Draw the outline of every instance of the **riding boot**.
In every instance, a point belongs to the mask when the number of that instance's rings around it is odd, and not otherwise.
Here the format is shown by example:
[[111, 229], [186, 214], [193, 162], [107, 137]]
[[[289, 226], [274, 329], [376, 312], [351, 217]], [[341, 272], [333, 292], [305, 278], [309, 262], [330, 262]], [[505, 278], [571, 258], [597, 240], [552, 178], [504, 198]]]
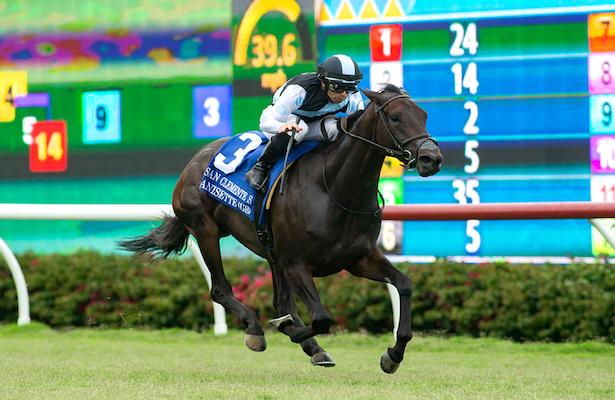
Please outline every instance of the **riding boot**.
[[268, 174], [271, 167], [279, 157], [285, 153], [290, 137], [287, 133], [280, 133], [274, 135], [269, 141], [255, 165], [246, 173], [246, 178], [249, 184], [254, 188], [263, 192], [265, 192], [265, 184], [267, 180]]

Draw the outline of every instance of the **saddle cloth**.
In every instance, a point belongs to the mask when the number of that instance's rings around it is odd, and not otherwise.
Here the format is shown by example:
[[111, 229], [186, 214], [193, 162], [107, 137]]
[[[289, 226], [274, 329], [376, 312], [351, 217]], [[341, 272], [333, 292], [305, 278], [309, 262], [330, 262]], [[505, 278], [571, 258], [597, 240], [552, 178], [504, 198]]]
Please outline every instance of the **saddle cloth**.
[[[199, 189], [217, 201], [247, 216], [253, 222], [255, 215], [254, 209], [257, 191], [249, 185], [245, 178], [245, 173], [256, 163], [269, 139], [259, 131], [249, 131], [240, 135], [234, 136], [220, 148], [218, 152], [212, 159], [209, 165], [204, 171]], [[319, 146], [320, 142], [306, 140], [293, 146], [289, 155], [287, 164], [289, 165], [303, 155]], [[283, 168], [284, 157], [281, 157], [270, 170], [266, 199], [270, 196], [275, 183]], [[264, 211], [267, 201], [262, 201], [261, 217], [259, 223], [263, 223]]]

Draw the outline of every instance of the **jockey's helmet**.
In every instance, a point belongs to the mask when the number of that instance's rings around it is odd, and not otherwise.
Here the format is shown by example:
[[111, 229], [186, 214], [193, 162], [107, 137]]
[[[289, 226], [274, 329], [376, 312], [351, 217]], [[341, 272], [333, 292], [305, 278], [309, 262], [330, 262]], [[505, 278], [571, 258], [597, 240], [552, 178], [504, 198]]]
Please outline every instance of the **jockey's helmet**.
[[356, 91], [356, 87], [362, 78], [363, 75], [355, 61], [349, 56], [341, 54], [336, 54], [328, 58], [318, 65], [317, 72], [320, 79], [324, 82], [328, 89], [337, 92], [341, 92], [346, 91], [351, 92]]

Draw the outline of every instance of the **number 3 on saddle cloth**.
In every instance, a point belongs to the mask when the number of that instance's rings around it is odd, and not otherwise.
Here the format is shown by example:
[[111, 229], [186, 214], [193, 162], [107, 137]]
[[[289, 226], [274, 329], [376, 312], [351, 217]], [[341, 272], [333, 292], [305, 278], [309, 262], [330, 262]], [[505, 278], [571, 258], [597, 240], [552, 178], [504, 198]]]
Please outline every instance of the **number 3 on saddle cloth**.
[[[200, 190], [219, 202], [232, 208], [247, 216], [253, 222], [257, 216], [259, 225], [265, 224], [265, 207], [267, 202], [257, 196], [260, 192], [250, 186], [245, 178], [245, 174], [256, 162], [260, 156], [267, 142], [268, 138], [259, 131], [250, 131], [233, 137], [221, 147], [217, 154], [213, 157], [203, 174], [200, 186]], [[288, 157], [288, 165], [320, 145], [320, 142], [307, 140], [293, 146]], [[285, 157], [281, 157], [271, 169], [269, 177], [267, 191], [264, 199], [268, 199], [272, 192], [272, 188], [282, 172]]]

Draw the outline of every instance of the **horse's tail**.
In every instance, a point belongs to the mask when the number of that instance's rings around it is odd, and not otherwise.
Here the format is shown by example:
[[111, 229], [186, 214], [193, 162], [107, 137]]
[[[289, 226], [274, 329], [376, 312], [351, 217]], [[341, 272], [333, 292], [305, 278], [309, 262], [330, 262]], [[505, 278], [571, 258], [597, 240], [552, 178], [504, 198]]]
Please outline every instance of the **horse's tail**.
[[161, 225], [151, 230], [148, 234], [117, 243], [125, 250], [135, 252], [140, 255], [150, 253], [154, 259], [164, 259], [174, 253], [179, 255], [186, 249], [189, 233], [185, 226], [177, 217], [165, 216]]

